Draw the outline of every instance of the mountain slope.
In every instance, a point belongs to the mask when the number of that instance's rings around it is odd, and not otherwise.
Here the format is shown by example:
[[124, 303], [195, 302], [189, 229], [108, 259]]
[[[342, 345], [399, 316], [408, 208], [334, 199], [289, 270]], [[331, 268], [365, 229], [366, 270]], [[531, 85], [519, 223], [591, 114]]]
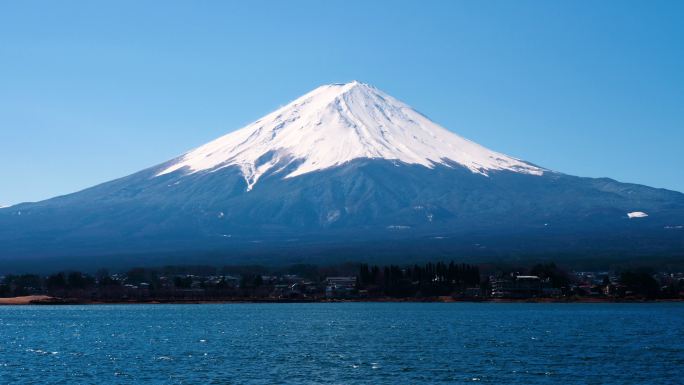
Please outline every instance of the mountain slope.
[[160, 165], [76, 193], [36, 203], [25, 203], [0, 210], [0, 261], [7, 263], [22, 261], [69, 256], [88, 257], [93, 264], [110, 264], [114, 255], [139, 254], [131, 263], [160, 263], [173, 252], [185, 263], [187, 256], [212, 251], [207, 261], [254, 261], [259, 258], [331, 258], [335, 255], [356, 258], [380, 255], [399, 260], [420, 256], [511, 255], [547, 253], [684, 255], [684, 194], [605, 179], [580, 178], [551, 171], [487, 149], [464, 139], [435, 124], [406, 105], [368, 85], [353, 83], [323, 86], [254, 123]]

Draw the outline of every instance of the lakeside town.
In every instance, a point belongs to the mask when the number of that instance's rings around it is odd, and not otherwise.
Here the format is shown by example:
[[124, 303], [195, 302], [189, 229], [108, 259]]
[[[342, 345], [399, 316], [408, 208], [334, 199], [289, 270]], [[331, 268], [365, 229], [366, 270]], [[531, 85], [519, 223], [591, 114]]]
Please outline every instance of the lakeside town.
[[0, 276], [0, 303], [21, 303], [2, 299], [27, 298], [25, 303], [40, 304], [78, 303], [229, 302], [402, 301], [481, 301], [514, 300], [541, 301], [598, 301], [673, 300], [684, 299], [684, 272], [658, 272], [645, 269], [614, 271], [566, 271], [553, 264], [538, 264], [528, 269], [513, 271], [497, 270], [483, 273], [477, 265], [438, 262], [401, 267], [394, 265], [382, 266], [362, 264], [333, 267], [320, 267], [312, 265], [294, 265], [276, 272], [257, 266], [216, 268], [207, 266], [151, 268], [137, 268], [115, 274], [103, 269], [92, 275], [76, 271], [60, 272], [46, 276], [30, 274]]

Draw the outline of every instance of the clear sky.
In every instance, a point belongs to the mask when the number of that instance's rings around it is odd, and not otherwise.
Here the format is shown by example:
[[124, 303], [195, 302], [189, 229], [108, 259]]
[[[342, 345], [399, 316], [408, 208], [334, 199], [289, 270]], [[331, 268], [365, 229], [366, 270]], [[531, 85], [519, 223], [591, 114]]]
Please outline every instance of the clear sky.
[[0, 1], [0, 205], [37, 200], [71, 192], [131, 173], [169, 159], [258, 118], [319, 85], [356, 79], [370, 83], [418, 109], [440, 124], [487, 147], [568, 174], [615, 179], [684, 191], [684, 2], [680, 1], [337, 1], [116, 1]]

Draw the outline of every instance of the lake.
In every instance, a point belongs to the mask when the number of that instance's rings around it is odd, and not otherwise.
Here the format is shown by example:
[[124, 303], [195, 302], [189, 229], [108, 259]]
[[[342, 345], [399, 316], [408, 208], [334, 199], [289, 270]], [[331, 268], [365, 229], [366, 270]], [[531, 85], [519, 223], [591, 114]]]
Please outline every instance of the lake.
[[684, 384], [684, 303], [614, 304], [452, 303], [312, 303], [304, 304], [114, 305], [60, 306], [0, 306], [0, 383], [5, 384], [265, 384], [269, 383], [308, 384], [403, 384], [426, 383], [557, 384]]

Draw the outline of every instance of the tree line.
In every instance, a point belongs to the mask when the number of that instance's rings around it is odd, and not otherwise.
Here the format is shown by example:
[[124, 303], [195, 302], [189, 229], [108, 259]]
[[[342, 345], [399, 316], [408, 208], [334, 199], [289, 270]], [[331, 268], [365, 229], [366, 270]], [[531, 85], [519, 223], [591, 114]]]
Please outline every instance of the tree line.
[[376, 265], [360, 264], [357, 278], [357, 285], [359, 289], [366, 290], [370, 293], [381, 293], [388, 296], [399, 297], [422, 296], [428, 297], [435, 296], [443, 296], [462, 291], [470, 287], [479, 287], [480, 281], [480, 270], [476, 265], [458, 264], [453, 261], [447, 264], [442, 262], [421, 265], [417, 264], [403, 268], [396, 265], [389, 265], [382, 267]]
[[0, 277], [0, 297], [11, 297], [38, 294], [46, 294], [57, 297], [88, 298], [110, 300], [127, 297], [177, 298], [178, 296], [211, 298], [234, 297], [266, 297], [275, 293], [274, 287], [293, 282], [289, 277], [294, 276], [307, 287], [307, 295], [325, 296], [327, 276], [356, 276], [355, 290], [360, 296], [377, 297], [429, 297], [457, 295], [479, 289], [480, 294], [486, 296], [491, 289], [488, 277], [493, 276], [498, 279], [519, 274], [537, 276], [552, 288], [558, 288], [561, 295], [570, 297], [590, 295], [597, 290], [614, 297], [667, 298], [681, 297], [684, 292], [684, 277], [675, 273], [660, 274], [649, 268], [622, 269], [611, 274], [611, 279], [605, 275], [592, 283], [591, 292], [579, 282], [577, 277], [552, 263], [538, 264], [528, 268], [500, 269], [485, 266], [485, 273], [476, 265], [457, 263], [452, 261], [409, 265], [405, 266], [393, 265], [345, 264], [334, 266], [322, 266], [302, 264], [269, 268], [262, 266], [228, 266], [220, 267], [198, 266], [170, 266], [158, 268], [134, 268], [113, 275], [103, 268], [92, 275], [77, 271], [59, 272], [45, 276], [33, 274], [17, 274]]

